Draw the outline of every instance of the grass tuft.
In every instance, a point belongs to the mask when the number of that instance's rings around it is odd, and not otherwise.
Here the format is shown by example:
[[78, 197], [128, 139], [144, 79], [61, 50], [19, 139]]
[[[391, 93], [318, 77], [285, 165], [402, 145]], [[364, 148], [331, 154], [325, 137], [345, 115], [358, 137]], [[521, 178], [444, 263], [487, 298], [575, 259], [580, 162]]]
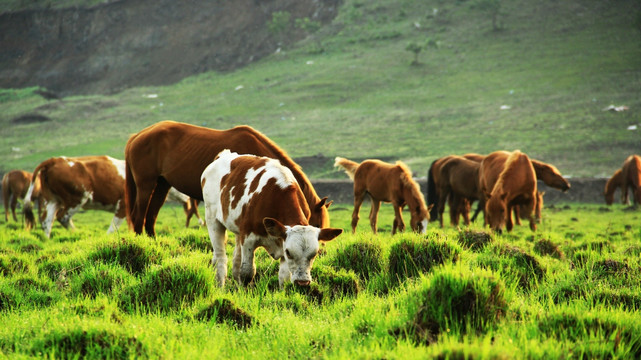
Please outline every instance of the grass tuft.
[[247, 328], [252, 326], [255, 321], [252, 316], [234, 304], [231, 300], [224, 298], [220, 298], [215, 300], [210, 304], [199, 311], [195, 316], [196, 319], [200, 321], [209, 321], [213, 318], [216, 323], [226, 323], [239, 328]]
[[344, 248], [338, 250], [337, 254], [333, 258], [332, 265], [349, 271], [350, 270], [357, 274], [362, 280], [368, 280], [375, 274], [379, 273], [382, 268], [381, 247], [377, 244], [365, 241], [360, 241], [348, 245]]
[[389, 257], [389, 275], [392, 282], [399, 283], [408, 278], [415, 278], [421, 274], [431, 271], [433, 267], [450, 262], [455, 263], [458, 259], [461, 250], [459, 246], [456, 246], [442, 239], [423, 239], [417, 240], [413, 237], [405, 237], [391, 246]]
[[488, 244], [494, 241], [490, 232], [484, 231], [465, 230], [458, 233], [458, 242], [465, 248], [474, 251], [478, 251], [484, 248]]

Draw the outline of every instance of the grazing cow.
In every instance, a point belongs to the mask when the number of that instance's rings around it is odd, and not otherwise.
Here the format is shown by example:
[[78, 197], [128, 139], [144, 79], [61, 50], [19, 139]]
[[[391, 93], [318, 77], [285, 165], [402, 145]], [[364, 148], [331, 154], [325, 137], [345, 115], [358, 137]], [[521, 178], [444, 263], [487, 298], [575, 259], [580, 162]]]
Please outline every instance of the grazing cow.
[[411, 215], [410, 224], [412, 230], [422, 234], [426, 233], [427, 226], [430, 219], [429, 208], [425, 205], [424, 197], [417, 182], [413, 180], [410, 169], [401, 160], [392, 165], [372, 158], [359, 163], [340, 157], [336, 157], [334, 166], [343, 168], [346, 173], [354, 182], [354, 209], [352, 215], [352, 232], [355, 232], [359, 218], [359, 210], [367, 194], [371, 200], [371, 206], [369, 218], [372, 231], [377, 234], [377, 220], [381, 202], [387, 202], [392, 204], [395, 214], [392, 229], [392, 234], [404, 231], [405, 227], [402, 215], [402, 209], [407, 205]]
[[204, 221], [201, 218], [198, 211], [198, 201], [180, 192], [172, 187], [169, 192], [167, 197], [167, 201], [173, 201], [178, 203], [182, 205], [186, 216], [186, 223], [185, 227], [189, 227], [191, 217], [195, 215], [198, 220], [199, 226], [204, 225]]
[[49, 237], [55, 216], [65, 228], [74, 228], [72, 216], [81, 209], [96, 209], [114, 211], [115, 215], [108, 230], [108, 234], [116, 231], [126, 217], [124, 203], [125, 165], [124, 161], [105, 156], [88, 156], [75, 158], [61, 157], [56, 157], [46, 160], [37, 166], [32, 177], [32, 183], [27, 194], [24, 208], [26, 229], [31, 229], [35, 222], [32, 210], [31, 195], [36, 177], [40, 174], [41, 182], [41, 193], [45, 213], [42, 226], [46, 236]]
[[490, 225], [493, 230], [500, 232], [504, 225], [509, 232], [513, 229], [512, 212], [514, 207], [521, 206], [520, 210], [523, 217], [527, 217], [530, 221], [530, 227], [532, 231], [536, 231], [535, 207], [537, 203], [537, 181], [534, 169], [528, 156], [517, 150], [511, 153], [500, 151], [489, 154], [481, 163], [479, 170], [479, 184], [480, 192], [485, 198], [485, 223]]
[[630, 155], [625, 161], [621, 169], [622, 173], [621, 187], [622, 191], [622, 202], [627, 205], [629, 204], [628, 191], [631, 187], [633, 196], [633, 204], [641, 204], [641, 156], [637, 155]]
[[[469, 204], [478, 199], [478, 182], [480, 162], [473, 161], [459, 156], [448, 156], [444, 162], [440, 165], [438, 185], [438, 216], [441, 228], [443, 225], [443, 215], [446, 199], [450, 198], [450, 219], [453, 226], [458, 225], [458, 219], [459, 215], [463, 215], [465, 225], [469, 225]], [[461, 212], [461, 203], [467, 204], [464, 212]]]
[[258, 247], [264, 247], [273, 259], [280, 260], [279, 283], [281, 287], [287, 279], [300, 286], [308, 286], [311, 281], [311, 267], [319, 249], [319, 241], [329, 241], [342, 233], [342, 229], [318, 228], [309, 225], [309, 209], [304, 195], [291, 170], [281, 165], [278, 160], [250, 155], [239, 155], [224, 149], [218, 156], [204, 171], [201, 177], [202, 192], [204, 197], [206, 222], [213, 248], [212, 264], [216, 269], [216, 278], [219, 285], [224, 286], [227, 273], [226, 229], [236, 234], [236, 244], [233, 254], [232, 273], [235, 280], [244, 285], [250, 284], [255, 274], [254, 253]]
[[237, 153], [271, 157], [278, 160], [285, 166], [291, 170], [305, 196], [311, 214], [309, 220], [311, 225], [319, 227], [329, 227], [328, 205], [327, 198], [319, 199], [311, 183], [302, 170], [280, 147], [263, 134], [248, 126], [238, 126], [228, 130], [218, 130], [170, 121], [162, 121], [138, 132], [130, 137], [125, 149], [126, 171], [126, 195], [128, 219], [136, 234], [141, 234], [144, 228], [148, 236], [155, 236], [154, 228], [157, 215], [166, 198], [167, 193], [172, 186], [196, 200], [203, 200], [200, 178], [203, 171], [223, 149], [229, 149]]
[[[32, 173], [21, 170], [12, 170], [4, 175], [2, 179], [2, 190], [5, 213], [5, 221], [9, 222], [9, 211], [10, 209], [14, 221], [18, 221], [15, 210], [16, 211], [18, 200], [24, 200], [31, 182]], [[35, 185], [32, 196], [37, 199], [40, 195], [40, 180], [38, 176], [35, 180]], [[41, 202], [39, 202], [39, 213], [40, 211]]]
[[622, 186], [622, 169], [617, 169], [614, 173], [612, 177], [606, 182], [604, 193], [605, 200], [607, 205], [612, 205], [614, 201], [614, 194], [617, 189]]
[[[441, 167], [449, 160], [459, 156], [454, 155], [450, 155], [437, 159], [432, 163], [428, 172], [427, 187], [427, 205], [431, 206], [430, 215], [431, 220], [439, 219], [442, 227], [442, 220], [440, 217], [438, 205], [441, 199], [444, 203], [446, 199], [450, 207], [450, 216], [452, 224], [458, 224], [458, 217], [462, 216], [466, 225], [470, 224], [469, 215], [469, 211], [472, 203], [479, 198], [477, 195], [469, 197], [449, 196], [445, 195], [442, 200], [439, 188], [446, 185], [440, 185], [441, 173]], [[480, 164], [485, 156], [474, 153], [469, 153], [462, 156], [464, 159], [475, 162]], [[471, 186], [476, 187], [476, 185]]]

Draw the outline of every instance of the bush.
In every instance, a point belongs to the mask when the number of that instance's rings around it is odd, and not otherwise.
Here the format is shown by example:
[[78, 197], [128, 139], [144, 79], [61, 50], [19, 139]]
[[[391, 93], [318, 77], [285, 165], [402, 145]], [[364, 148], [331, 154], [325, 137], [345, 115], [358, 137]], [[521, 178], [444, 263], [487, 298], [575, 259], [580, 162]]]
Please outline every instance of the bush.
[[210, 268], [188, 264], [174, 263], [146, 273], [140, 284], [132, 286], [124, 290], [119, 299], [119, 306], [125, 311], [132, 312], [139, 306], [150, 311], [157, 310], [163, 312], [179, 309], [186, 304], [190, 304], [198, 297], [211, 295], [214, 280]]
[[346, 270], [350, 270], [357, 274], [362, 280], [368, 280], [375, 274], [379, 273], [382, 269], [381, 248], [380, 246], [370, 242], [362, 241], [347, 245], [346, 247], [339, 250], [332, 260], [332, 265]]
[[34, 344], [31, 350], [34, 355], [53, 354], [59, 358], [91, 358], [126, 359], [147, 357], [149, 356], [147, 347], [134, 336], [128, 336], [104, 330], [96, 329], [91, 329], [85, 330], [80, 328], [69, 330], [55, 330], [49, 333], [45, 339]]
[[529, 290], [542, 281], [545, 276], [546, 271], [535, 257], [514, 246], [502, 244], [494, 247], [492, 253], [479, 256], [478, 261], [481, 266], [486, 266], [493, 270], [498, 272], [505, 278], [515, 281], [518, 286], [524, 290]]
[[423, 239], [418, 241], [408, 238], [404, 238], [392, 246], [389, 255], [389, 272], [390, 280], [394, 283], [399, 283], [403, 281], [407, 278], [417, 277], [419, 274], [431, 271], [433, 267], [449, 262], [457, 262], [461, 250], [458, 246], [454, 246], [448, 242], [443, 240], [437, 240]]
[[458, 242], [464, 247], [473, 251], [477, 251], [482, 250], [485, 246], [493, 241], [491, 233], [484, 231], [479, 231], [465, 230], [458, 233]]
[[163, 257], [160, 252], [150, 245], [146, 244], [142, 244], [141, 240], [135, 239], [136, 240], [122, 238], [120, 239], [100, 246], [87, 257], [91, 261], [98, 261], [110, 264], [117, 264], [123, 267], [133, 274], [140, 274], [144, 272], [148, 265], [160, 263]]
[[220, 298], [215, 300], [209, 305], [203, 308], [196, 314], [195, 319], [202, 321], [209, 321], [213, 319], [218, 323], [226, 323], [239, 328], [247, 328], [252, 326], [253, 321], [253, 317], [237, 306], [229, 299]]
[[445, 331], [455, 334], [481, 333], [490, 329], [503, 317], [507, 308], [507, 303], [504, 292], [504, 286], [498, 277], [489, 271], [480, 269], [469, 270], [460, 268], [446, 267], [438, 270], [431, 276], [423, 280], [419, 285], [417, 290], [410, 293], [406, 302], [414, 304], [409, 322], [404, 329], [396, 330], [395, 334], [400, 335], [405, 334], [415, 341], [430, 344], [435, 342], [439, 334]]

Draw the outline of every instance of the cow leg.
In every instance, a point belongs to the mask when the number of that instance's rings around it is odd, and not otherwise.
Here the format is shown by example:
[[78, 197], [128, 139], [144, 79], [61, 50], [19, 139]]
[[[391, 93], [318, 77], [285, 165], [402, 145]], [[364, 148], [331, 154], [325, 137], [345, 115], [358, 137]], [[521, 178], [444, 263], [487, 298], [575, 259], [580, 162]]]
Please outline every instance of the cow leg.
[[395, 215], [393, 228], [392, 235], [393, 235], [397, 232], [395, 231], [402, 232], [405, 230], [405, 225], [402, 216], [402, 207], [400, 206], [394, 205], [394, 209]]
[[46, 213], [46, 217], [42, 223], [42, 227], [44, 231], [47, 238], [50, 238], [51, 231], [54, 220], [54, 218], [58, 210], [58, 208], [57, 203], [53, 202], [45, 202]]
[[190, 219], [192, 215], [190, 211], [190, 204], [188, 200], [187, 202], [183, 203], [183, 209], [186, 216], [186, 223], [185, 227], [188, 228], [189, 226]]
[[16, 210], [18, 201], [16, 200], [18, 200], [17, 196], [12, 196], [11, 199], [11, 210], [14, 221], [17, 222]]
[[254, 254], [258, 244], [259, 239], [255, 234], [251, 234], [245, 238], [242, 244], [241, 251], [241, 256], [240, 275], [241, 285], [247, 286], [253, 279], [255, 275], [256, 271], [256, 267], [254, 261]]
[[239, 240], [239, 236], [237, 234], [236, 239], [236, 243], [233, 251], [232, 268], [232, 275], [234, 279], [239, 284], [241, 283], [240, 274], [240, 270], [242, 262], [242, 246]]
[[164, 203], [171, 186], [164, 178], [160, 177], [157, 182], [156, 186], [151, 196], [147, 210], [147, 213], [145, 219], [145, 230], [147, 234], [152, 237], [155, 237], [155, 223], [160, 209]]
[[291, 282], [291, 273], [289, 269], [285, 258], [283, 256], [280, 260], [279, 275], [279, 286], [282, 290], [286, 281]]
[[506, 220], [505, 218], [506, 224], [506, 230], [509, 232], [513, 229], [514, 223], [513, 224], [512, 214], [514, 206], [509, 204], [507, 206], [507, 211], [505, 212]]
[[109, 228], [107, 232], [109, 234], [117, 231], [126, 218], [126, 210], [124, 198], [117, 201], [116, 211], [112, 220]]
[[371, 207], [369, 216], [370, 224], [372, 230], [375, 235], [377, 232], [377, 225], [378, 215], [380, 207], [381, 202], [376, 200], [375, 201], [372, 197], [371, 202]]
[[[213, 250], [212, 265], [216, 270], [216, 281], [220, 287], [224, 287], [227, 274], [227, 265], [228, 261], [226, 253], [226, 245], [227, 241], [226, 230], [222, 223], [214, 219], [210, 219], [207, 226]], [[236, 255], [236, 249], [233, 254]]]
[[354, 208], [352, 216], [352, 220], [351, 224], [352, 228], [352, 233], [355, 233], [355, 230], [359, 220], [359, 214], [360, 208], [364, 199], [365, 193], [364, 191], [360, 192], [355, 191], [354, 196]]
[[196, 217], [198, 220], [199, 226], [203, 226], [204, 225], [204, 221], [201, 218], [199, 214], [198, 207], [198, 200], [191, 198], [189, 198], [189, 201], [191, 205], [191, 213], [196, 216]]
[[143, 233], [143, 229], [145, 222], [145, 217], [147, 213], [150, 200], [156, 184], [156, 179], [136, 179], [136, 197], [130, 214], [129, 214], [131, 223], [135, 234], [139, 235]]

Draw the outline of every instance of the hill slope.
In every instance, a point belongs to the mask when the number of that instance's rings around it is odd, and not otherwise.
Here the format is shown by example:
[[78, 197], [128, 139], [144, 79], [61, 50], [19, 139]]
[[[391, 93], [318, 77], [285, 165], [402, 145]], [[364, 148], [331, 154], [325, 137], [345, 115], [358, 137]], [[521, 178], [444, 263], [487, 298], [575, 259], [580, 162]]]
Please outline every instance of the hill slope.
[[[632, 24], [640, 9], [637, 1], [623, 0], [605, 3], [598, 1], [502, 1], [502, 31], [493, 31], [489, 17], [471, 6], [472, 1], [347, 1], [342, 5], [334, 21], [294, 47], [234, 72], [223, 74], [211, 72], [186, 79], [174, 85], [128, 89], [112, 96], [76, 96], [49, 102], [33, 94], [33, 89], [3, 91], [0, 95], [0, 132], [0, 163], [3, 171], [12, 168], [32, 168], [47, 156], [105, 153], [121, 158], [128, 135], [162, 119], [172, 119], [220, 129], [246, 123], [257, 128], [275, 140], [294, 157], [316, 157], [318, 166], [304, 168], [312, 178], [345, 177], [330, 167], [333, 156], [353, 158], [381, 157], [405, 160], [417, 174], [424, 175], [432, 160], [448, 154], [520, 149], [535, 158], [555, 164], [567, 176], [609, 176], [629, 154], [641, 152], [641, 129], [641, 84], [641, 36]], [[410, 65], [414, 55], [405, 50], [408, 42], [422, 42], [429, 38], [439, 40], [439, 48], [422, 51], [418, 65]], [[12, 122], [19, 116], [34, 113], [49, 117], [52, 121], [37, 123]], [[610, 104], [629, 106], [628, 112], [601, 111]]]

